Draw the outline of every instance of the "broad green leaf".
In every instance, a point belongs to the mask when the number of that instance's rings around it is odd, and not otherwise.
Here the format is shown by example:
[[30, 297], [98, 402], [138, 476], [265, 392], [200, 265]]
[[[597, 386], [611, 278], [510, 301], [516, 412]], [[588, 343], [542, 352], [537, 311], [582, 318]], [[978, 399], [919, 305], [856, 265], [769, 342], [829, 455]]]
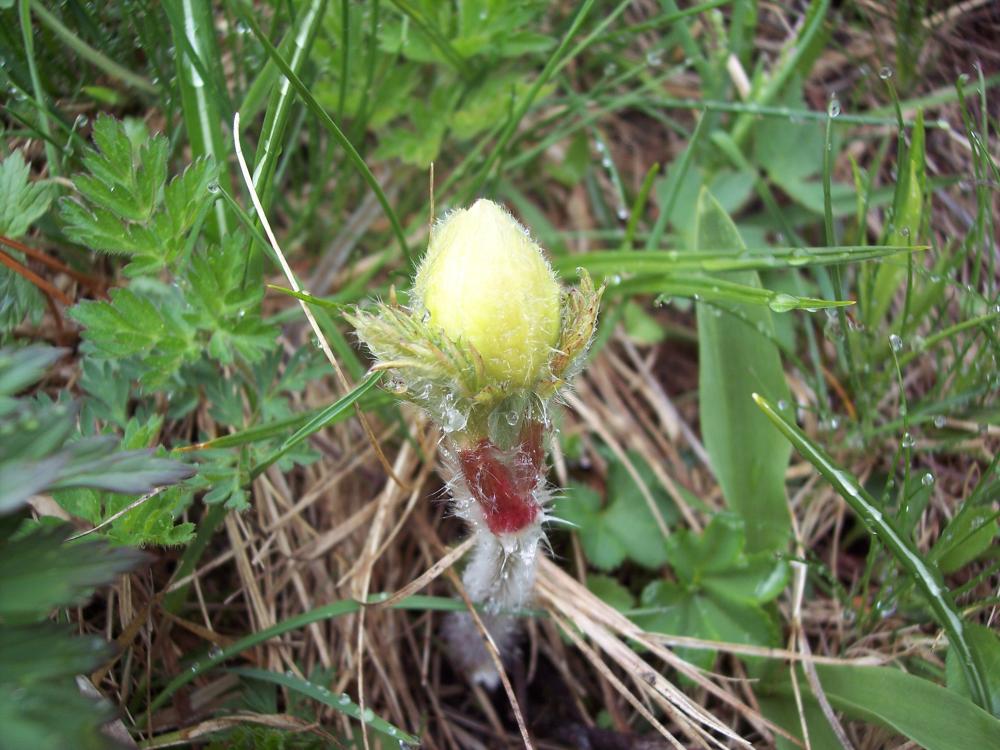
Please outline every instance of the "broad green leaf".
[[964, 503], [957, 514], [950, 521], [929, 553], [929, 558], [936, 563], [943, 573], [948, 574], [955, 572], [977, 558], [992, 546], [998, 532], [998, 520], [999, 513], [989, 506]]
[[[769, 432], [767, 420], [754, 405], [751, 394], [762, 391], [777, 401], [790, 398], [777, 348], [767, 334], [774, 338], [770, 309], [746, 304], [739, 309], [750, 323], [725, 315], [720, 316], [701, 302], [698, 306], [699, 366], [699, 395], [701, 407], [701, 428], [705, 444], [728, 506], [742, 517], [746, 526], [747, 548], [750, 552], [779, 549], [786, 544], [790, 526], [783, 476], [790, 456], [790, 448], [780, 436]], [[708, 192], [703, 190], [697, 203], [696, 248], [742, 247], [743, 243], [733, 223], [719, 204]], [[755, 271], [725, 273], [723, 280], [754, 287], [761, 285]]]
[[634, 606], [634, 597], [628, 589], [612, 577], [604, 575], [588, 575], [586, 581], [587, 588], [603, 601], [621, 612], [626, 612]]
[[832, 705], [852, 718], [865, 720], [885, 726], [929, 750], [965, 750], [996, 747], [1000, 734], [1000, 720], [958, 694], [929, 681], [890, 667], [840, 666], [817, 664], [816, 669], [825, 693]]
[[[990, 708], [994, 716], [1000, 718], [1000, 637], [997, 632], [979, 624], [970, 624], [967, 629], [967, 636], [983, 659], [987, 682], [990, 692]], [[948, 687], [966, 698], [972, 698], [964, 671], [960, 665], [954, 649], [949, 649], [946, 661], [946, 673]]]

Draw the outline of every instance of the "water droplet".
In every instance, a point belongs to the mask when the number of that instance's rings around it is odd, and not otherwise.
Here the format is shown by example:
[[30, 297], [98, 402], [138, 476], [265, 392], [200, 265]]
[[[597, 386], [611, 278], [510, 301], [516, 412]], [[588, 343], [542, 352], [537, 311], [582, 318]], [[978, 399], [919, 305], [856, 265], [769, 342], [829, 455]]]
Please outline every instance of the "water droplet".
[[216, 194], [220, 191], [220, 187], [218, 183], [213, 181], [207, 185], [207, 191], [212, 194]]
[[342, 693], [339, 697], [337, 702], [341, 705], [348, 705], [351, 701], [350, 697], [346, 693]]
[[921, 479], [921, 484], [924, 486], [930, 486], [934, 484], [935, 478], [932, 473], [928, 472], [923, 475]]
[[914, 437], [910, 432], [906, 432], [902, 438], [901, 445], [906, 448], [911, 448], [916, 445], [916, 441]]
[[786, 411], [789, 405], [786, 400], [782, 399], [777, 402], [777, 407], [779, 411]]
[[370, 708], [366, 708], [363, 714], [363, 719], [366, 723], [370, 723], [374, 720], [375, 716], [374, 711]]
[[619, 220], [624, 221], [629, 218], [629, 213], [627, 209], [623, 206], [618, 208], [617, 212], [617, 216]]
[[221, 658], [223, 654], [222, 648], [217, 644], [213, 644], [210, 648], [208, 652], [208, 656], [213, 660]]
[[892, 69], [888, 66], [883, 66], [879, 71], [879, 75], [880, 79], [884, 80], [888, 80], [892, 77], [893, 73]]
[[646, 61], [648, 65], [654, 67], [659, 66], [662, 62], [662, 53], [659, 51], [652, 51], [646, 54]]
[[903, 347], [903, 340], [896, 334], [891, 334], [889, 338], [891, 348], [895, 352], [899, 352]]
[[935, 427], [939, 429], [943, 428], [946, 424], [946, 418], [942, 415], [938, 415], [934, 417], [933, 423]]
[[830, 101], [828, 107], [828, 113], [829, 117], [834, 118], [838, 117], [841, 112], [841, 107], [839, 101], [836, 97], [832, 97]]
[[769, 299], [768, 304], [769, 308], [775, 312], [782, 313], [794, 309], [797, 305], [797, 299], [793, 296], [783, 293], [776, 293]]

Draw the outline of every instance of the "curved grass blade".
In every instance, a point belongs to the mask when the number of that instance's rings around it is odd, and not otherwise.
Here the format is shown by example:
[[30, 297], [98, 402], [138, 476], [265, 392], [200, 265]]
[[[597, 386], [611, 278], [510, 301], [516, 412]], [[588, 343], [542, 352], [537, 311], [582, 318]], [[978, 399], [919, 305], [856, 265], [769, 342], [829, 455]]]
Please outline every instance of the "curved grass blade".
[[908, 572], [922, 592], [939, 623], [948, 635], [950, 647], [955, 649], [976, 703], [980, 706], [988, 706], [988, 690], [981, 659], [965, 637], [964, 624], [937, 571], [927, 564], [913, 544], [895, 528], [892, 520], [882, 512], [877, 503], [864, 489], [853, 475], [837, 465], [825, 451], [812, 441], [795, 425], [789, 421], [763, 396], [754, 393], [753, 398], [756, 404], [796, 449], [805, 458], [823, 475], [851, 507], [867, 527], [891, 552], [900, 566]]
[[[203, 660], [194, 662], [167, 684], [151, 703], [148, 710], [152, 712], [164, 705], [177, 690], [219, 664], [251, 648], [288, 632], [302, 628], [312, 623], [358, 612], [362, 606], [360, 602], [352, 600], [340, 600], [295, 616], [240, 639]], [[393, 609], [424, 611], [465, 611], [463, 601], [441, 597], [414, 595], [392, 605]]]
[[251, 479], [255, 478], [290, 451], [294, 447], [335, 420], [380, 381], [384, 373], [375, 371], [349, 393], [316, 415], [283, 442], [279, 448], [253, 468], [250, 473]]
[[797, 309], [814, 310], [852, 305], [854, 301], [840, 301], [798, 296], [712, 277], [693, 275], [669, 275], [653, 277], [640, 276], [609, 287], [607, 293], [620, 295], [657, 294], [657, 303], [663, 303], [674, 297], [684, 297], [707, 303], [764, 306], [769, 307], [773, 312], [782, 313]]
[[581, 266], [595, 276], [627, 273], [669, 273], [681, 271], [703, 271], [712, 272], [777, 270], [791, 268], [811, 267], [870, 260], [893, 256], [899, 253], [926, 250], [928, 246], [868, 246], [856, 245], [833, 247], [789, 247], [746, 249], [741, 247], [712, 249], [702, 251], [662, 250], [631, 251], [627, 250], [605, 250], [559, 257], [552, 260], [553, 269], [565, 276]]
[[267, 283], [266, 287], [273, 290], [317, 306], [328, 309], [336, 313], [340, 313], [346, 309], [349, 305], [314, 296], [306, 292], [296, 291], [289, 288], [278, 285]]
[[233, 6], [240, 18], [250, 28], [269, 56], [302, 98], [308, 108], [341, 146], [352, 163], [372, 190], [383, 209], [391, 225], [401, 250], [408, 263], [412, 263], [412, 259], [403, 229], [381, 186], [356, 149], [344, 133], [317, 101], [310, 91], [290, 67], [281, 54], [268, 39], [254, 17], [252, 11], [242, 2], [236, 2]]
[[419, 744], [420, 738], [404, 731], [366, 709], [363, 715], [359, 706], [350, 700], [346, 693], [336, 697], [329, 689], [298, 677], [293, 674], [276, 673], [261, 669], [245, 667], [226, 668], [224, 671], [244, 677], [282, 686], [313, 699], [337, 711], [367, 724], [373, 729], [400, 743]]

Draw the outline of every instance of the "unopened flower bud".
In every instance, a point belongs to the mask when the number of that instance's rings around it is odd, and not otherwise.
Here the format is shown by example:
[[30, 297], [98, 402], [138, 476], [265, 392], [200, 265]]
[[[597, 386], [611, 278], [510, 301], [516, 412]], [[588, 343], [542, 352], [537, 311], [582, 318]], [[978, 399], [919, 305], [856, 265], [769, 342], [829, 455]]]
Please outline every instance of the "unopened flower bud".
[[427, 253], [417, 273], [414, 286], [419, 302], [429, 315], [429, 322], [453, 340], [468, 343], [480, 354], [488, 376], [516, 387], [527, 387], [543, 376], [560, 332], [560, 287], [540, 248], [506, 210], [489, 200], [481, 199], [470, 207], [452, 212], [434, 230]]

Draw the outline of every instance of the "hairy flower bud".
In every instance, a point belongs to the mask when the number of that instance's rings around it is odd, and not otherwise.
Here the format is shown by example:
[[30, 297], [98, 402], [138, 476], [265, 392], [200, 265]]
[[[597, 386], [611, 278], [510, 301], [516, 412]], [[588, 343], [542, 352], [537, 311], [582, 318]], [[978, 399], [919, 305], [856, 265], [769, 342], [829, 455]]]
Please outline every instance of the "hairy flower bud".
[[492, 201], [481, 199], [469, 208], [452, 212], [434, 230], [427, 253], [416, 275], [415, 286], [418, 302], [429, 315], [429, 324], [440, 329], [450, 339], [470, 345], [481, 355], [488, 376], [516, 387], [527, 387], [546, 374], [546, 368], [560, 332], [560, 287], [540, 248], [506, 210]]

